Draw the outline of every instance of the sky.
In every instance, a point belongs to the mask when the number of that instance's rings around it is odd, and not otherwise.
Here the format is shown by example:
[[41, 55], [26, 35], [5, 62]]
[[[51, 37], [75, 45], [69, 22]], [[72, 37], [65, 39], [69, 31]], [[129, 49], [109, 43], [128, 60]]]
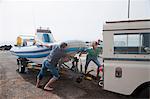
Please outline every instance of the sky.
[[[56, 41], [67, 40], [76, 40], [91, 41], [99, 39], [103, 39], [102, 33], [103, 25], [106, 21], [123, 20], [127, 20], [128, 18], [128, 0], [0, 0], [0, 43], [2, 43], [15, 42], [18, 35], [35, 35], [35, 33], [36, 29], [40, 27], [45, 28], [49, 28], [52, 32]], [[150, 0], [130, 0], [130, 18], [128, 19], [150, 19]]]

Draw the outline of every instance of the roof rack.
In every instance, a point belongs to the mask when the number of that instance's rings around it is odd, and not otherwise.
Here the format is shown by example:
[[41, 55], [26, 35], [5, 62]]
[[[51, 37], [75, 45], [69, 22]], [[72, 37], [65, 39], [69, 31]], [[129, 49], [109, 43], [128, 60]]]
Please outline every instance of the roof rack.
[[45, 29], [41, 29], [43, 28], [41, 26], [40, 29], [37, 29], [37, 32], [46, 33], [51, 33], [51, 30], [49, 28]]
[[117, 23], [130, 22], [139, 22], [146, 21], [150, 21], [150, 19], [141, 19], [139, 20], [128, 20], [116, 21], [106, 21], [106, 23]]

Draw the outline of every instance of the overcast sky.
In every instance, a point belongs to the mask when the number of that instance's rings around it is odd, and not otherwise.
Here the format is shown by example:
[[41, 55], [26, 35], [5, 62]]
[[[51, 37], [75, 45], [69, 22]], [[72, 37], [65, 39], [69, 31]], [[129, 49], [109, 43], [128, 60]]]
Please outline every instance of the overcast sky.
[[[87, 41], [92, 40], [102, 39], [102, 27], [105, 21], [112, 20], [126, 20], [128, 15], [127, 14], [127, 10], [128, 0], [0, 0], [0, 42], [16, 41], [17, 36], [20, 35], [34, 35], [35, 33], [36, 28], [40, 27], [40, 26], [45, 28], [48, 27], [50, 28], [56, 40], [68, 40], [75, 39]], [[150, 0], [131, 0], [130, 19], [150, 19]]]

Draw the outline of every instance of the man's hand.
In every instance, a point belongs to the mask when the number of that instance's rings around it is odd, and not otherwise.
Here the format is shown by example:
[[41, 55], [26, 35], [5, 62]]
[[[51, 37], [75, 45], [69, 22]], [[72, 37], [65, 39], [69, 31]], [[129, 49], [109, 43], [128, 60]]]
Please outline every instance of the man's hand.
[[77, 53], [71, 53], [67, 54], [67, 57], [73, 58], [76, 54]]
[[71, 60], [70, 59], [69, 57], [65, 57], [64, 59], [63, 57], [63, 62], [67, 62]]

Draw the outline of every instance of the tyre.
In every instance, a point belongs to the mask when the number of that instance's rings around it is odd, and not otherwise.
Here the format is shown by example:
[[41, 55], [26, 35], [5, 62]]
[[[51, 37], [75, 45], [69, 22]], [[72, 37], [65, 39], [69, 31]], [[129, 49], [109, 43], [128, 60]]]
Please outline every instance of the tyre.
[[20, 74], [21, 73], [25, 73], [25, 68], [22, 64], [19, 69]]
[[23, 59], [19, 58], [21, 59], [17, 59], [18, 71], [20, 73], [25, 73], [27, 62]]
[[103, 81], [101, 81], [103, 80], [99, 81], [98, 85], [101, 87], [103, 86]]
[[137, 97], [138, 95], [138, 99], [139, 98], [149, 99], [150, 97], [150, 87], [147, 87], [143, 89], [138, 93]]

